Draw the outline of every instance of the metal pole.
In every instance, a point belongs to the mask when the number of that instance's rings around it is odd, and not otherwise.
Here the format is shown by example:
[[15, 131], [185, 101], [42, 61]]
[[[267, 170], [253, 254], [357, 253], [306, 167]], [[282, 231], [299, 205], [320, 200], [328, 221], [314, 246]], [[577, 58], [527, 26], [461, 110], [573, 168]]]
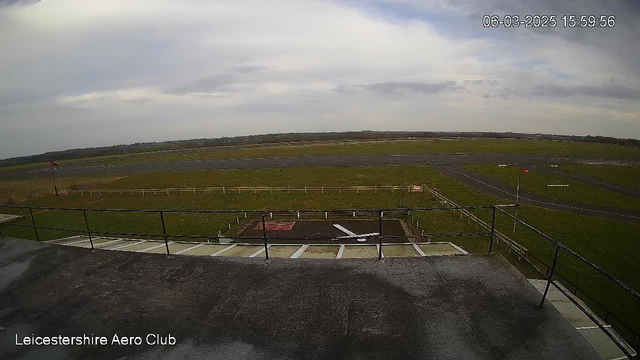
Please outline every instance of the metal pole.
[[549, 289], [550, 285], [553, 280], [553, 277], [555, 270], [557, 262], [561, 248], [560, 245], [556, 245], [556, 250], [554, 259], [549, 273], [547, 279], [548, 279], [543, 296], [539, 305], [539, 308], [542, 308]]
[[264, 243], [265, 252], [265, 256], [266, 260], [269, 260], [268, 249], [268, 245], [266, 229], [265, 215], [263, 213], [262, 218], [262, 222], [263, 228], [262, 226]]
[[378, 260], [381, 260], [382, 258], [382, 211], [379, 210], [378, 212], [379, 218], [379, 247]]
[[32, 212], [32, 208], [30, 207], [29, 206], [29, 211], [32, 222], [32, 224], [36, 237], [37, 241], [40, 242], [40, 240], [39, 236], [35, 222], [35, 220]]
[[86, 212], [86, 209], [82, 209], [85, 222], [87, 232], [87, 236], [88, 235], [92, 250], [94, 250], [94, 245], [92, 239], [91, 232], [89, 226], [88, 220]]
[[494, 205], [493, 210], [492, 216], [491, 235], [489, 248], [488, 255], [490, 255], [492, 251], [493, 242], [495, 237], [495, 227], [496, 209]]
[[160, 215], [162, 227], [163, 235], [165, 242], [165, 244], [168, 257], [170, 254], [168, 243], [168, 239], [166, 231], [165, 223], [164, 218], [163, 211], [160, 211]]
[[54, 187], [55, 196], [58, 196], [58, 192], [57, 187], [55, 175], [55, 169], [52, 165], [52, 172]]
[[[520, 176], [518, 176], [517, 180], [516, 199], [516, 204], [517, 206], [519, 202], [519, 198], [520, 180]], [[513, 228], [513, 233], [517, 232], [516, 231], [517, 215], [518, 211], [518, 207], [516, 206], [515, 210], [515, 214]]]

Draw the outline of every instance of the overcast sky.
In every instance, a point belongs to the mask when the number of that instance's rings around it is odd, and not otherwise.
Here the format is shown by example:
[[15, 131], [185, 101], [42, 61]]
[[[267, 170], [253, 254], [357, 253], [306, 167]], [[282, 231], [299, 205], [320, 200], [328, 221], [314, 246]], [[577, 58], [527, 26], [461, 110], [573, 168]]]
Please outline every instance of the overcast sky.
[[[262, 1], [152, 0], [53, 0], [31, 1], [0, 0], [0, 159], [70, 148], [139, 142], [282, 132], [363, 130], [431, 130], [536, 132], [640, 138], [640, 0], [431, 0], [323, 1], [283, 0]], [[483, 28], [483, 14], [554, 14], [560, 24], [554, 29], [507, 28]], [[616, 15], [614, 29], [571, 29], [562, 27], [561, 15]]]

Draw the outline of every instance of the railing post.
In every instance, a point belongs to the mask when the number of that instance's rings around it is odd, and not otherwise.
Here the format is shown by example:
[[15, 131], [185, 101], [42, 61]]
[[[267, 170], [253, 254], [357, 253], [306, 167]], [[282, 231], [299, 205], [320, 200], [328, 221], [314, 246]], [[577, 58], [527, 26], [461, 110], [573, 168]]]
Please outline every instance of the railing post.
[[265, 216], [266, 215], [262, 214], [262, 225], [264, 245], [265, 252], [265, 256], [266, 260], [269, 260], [268, 247], [268, 243], [267, 238], [266, 227]]
[[167, 255], [169, 256], [170, 254], [170, 252], [168, 244], [168, 239], [166, 231], [165, 223], [164, 218], [163, 211], [160, 211], [160, 216], [162, 227], [163, 235], [165, 243]]
[[37, 241], [40, 242], [40, 240], [39, 236], [35, 222], [35, 221], [33, 214], [32, 209], [33, 208], [29, 207], [29, 211], [32, 222], [32, 224], [36, 237]]
[[379, 225], [378, 223], [379, 231], [379, 243], [378, 260], [381, 260], [382, 258], [382, 216], [382, 212], [380, 209], [378, 212]]
[[94, 245], [92, 239], [91, 232], [89, 226], [88, 220], [86, 212], [86, 209], [82, 209], [85, 222], [86, 229], [87, 231], [87, 235], [88, 235], [92, 250], [95, 250]]
[[542, 308], [549, 289], [550, 285], [553, 280], [553, 277], [558, 259], [560, 252], [561, 248], [559, 244], [556, 245], [556, 250], [552, 266], [548, 275], [547, 280], [548, 280], [544, 291], [543, 296], [539, 305], [539, 308]]
[[492, 251], [493, 243], [495, 236], [495, 226], [496, 212], [496, 208], [494, 205], [492, 208], [492, 211], [493, 209], [492, 216], [491, 235], [489, 247], [488, 255], [490, 255]]

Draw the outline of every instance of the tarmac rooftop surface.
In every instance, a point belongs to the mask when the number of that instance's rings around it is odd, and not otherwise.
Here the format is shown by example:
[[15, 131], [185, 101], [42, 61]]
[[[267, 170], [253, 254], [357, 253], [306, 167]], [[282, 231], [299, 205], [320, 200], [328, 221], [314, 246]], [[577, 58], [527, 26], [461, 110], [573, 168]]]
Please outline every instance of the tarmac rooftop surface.
[[[270, 262], [256, 258], [182, 256], [97, 250], [4, 238], [0, 243], [0, 359], [290, 359], [599, 359], [598, 354], [567, 320], [552, 306], [537, 307], [540, 293], [501, 256], [441, 256], [404, 258], [328, 260], [275, 259]], [[105, 336], [111, 341], [114, 335], [146, 337], [148, 333], [176, 338], [176, 345], [104, 346], [16, 346], [16, 338], [39, 336]]]

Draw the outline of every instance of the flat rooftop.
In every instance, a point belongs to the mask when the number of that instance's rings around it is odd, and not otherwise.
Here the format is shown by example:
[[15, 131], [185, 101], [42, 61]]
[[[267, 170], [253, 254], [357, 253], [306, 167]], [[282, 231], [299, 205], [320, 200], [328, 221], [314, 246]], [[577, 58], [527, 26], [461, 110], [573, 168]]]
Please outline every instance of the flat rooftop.
[[[86, 358], [169, 359], [185, 358], [220, 359], [344, 358], [367, 359], [600, 359], [584, 337], [552, 306], [537, 307], [541, 294], [500, 255], [482, 256], [478, 255], [372, 259], [274, 259], [270, 263], [258, 258], [181, 256], [88, 249], [4, 238], [0, 243], [0, 359], [82, 359]], [[150, 333], [176, 337], [175, 346], [121, 346], [31, 347], [15, 345], [15, 336], [74, 336], [89, 334], [111, 338], [115, 335], [144, 337]]]

